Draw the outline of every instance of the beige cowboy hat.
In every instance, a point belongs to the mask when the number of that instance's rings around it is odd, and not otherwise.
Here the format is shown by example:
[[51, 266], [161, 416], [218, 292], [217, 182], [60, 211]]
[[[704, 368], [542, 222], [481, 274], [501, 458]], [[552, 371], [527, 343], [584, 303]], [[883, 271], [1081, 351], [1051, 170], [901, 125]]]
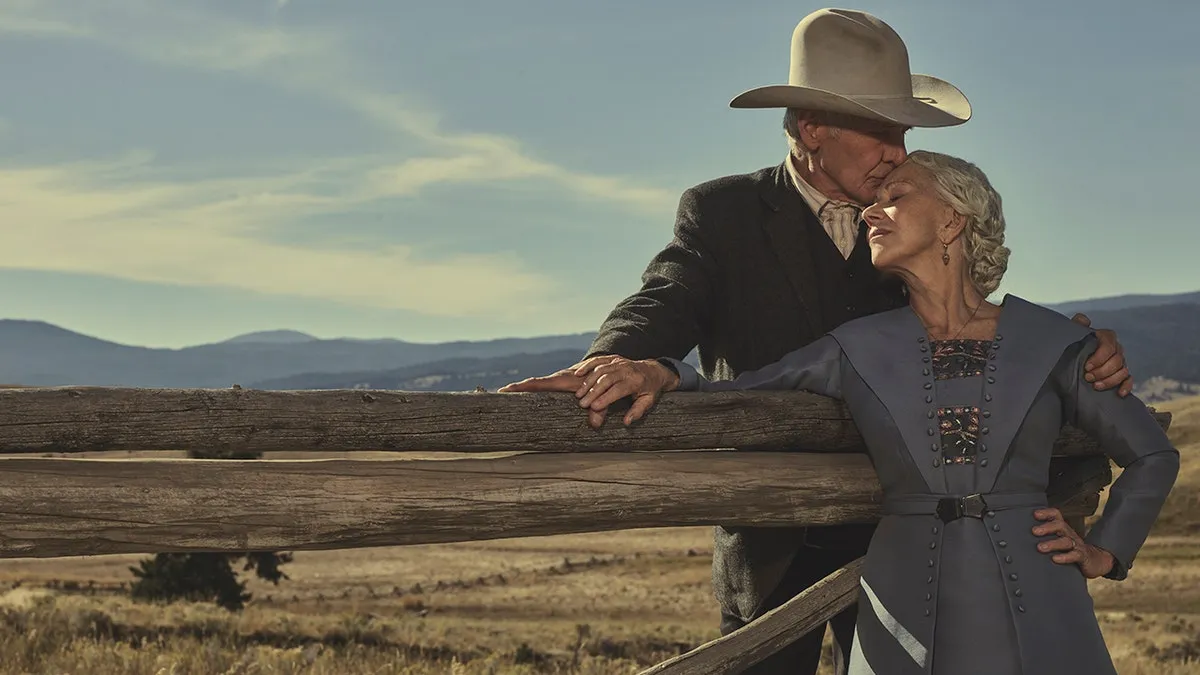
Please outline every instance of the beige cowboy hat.
[[865, 12], [842, 9], [821, 9], [803, 18], [793, 33], [788, 84], [759, 87], [740, 94], [729, 103], [732, 108], [795, 108], [833, 112], [916, 127], [941, 127], [962, 124], [971, 117], [971, 104], [961, 91], [950, 83], [932, 76], [911, 73], [907, 49], [899, 35], [885, 22]]

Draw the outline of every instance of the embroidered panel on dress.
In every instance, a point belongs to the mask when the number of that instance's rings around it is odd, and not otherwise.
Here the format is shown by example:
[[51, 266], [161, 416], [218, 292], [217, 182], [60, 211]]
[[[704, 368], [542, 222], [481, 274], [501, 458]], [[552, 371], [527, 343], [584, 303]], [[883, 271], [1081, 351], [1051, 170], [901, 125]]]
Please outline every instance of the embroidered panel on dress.
[[990, 341], [970, 340], [940, 340], [931, 342], [932, 350], [932, 364], [935, 380], [978, 376], [982, 375], [988, 360]]
[[980, 408], [971, 406], [954, 406], [937, 409], [937, 413], [943, 461], [948, 464], [973, 464], [976, 458], [980, 435]]

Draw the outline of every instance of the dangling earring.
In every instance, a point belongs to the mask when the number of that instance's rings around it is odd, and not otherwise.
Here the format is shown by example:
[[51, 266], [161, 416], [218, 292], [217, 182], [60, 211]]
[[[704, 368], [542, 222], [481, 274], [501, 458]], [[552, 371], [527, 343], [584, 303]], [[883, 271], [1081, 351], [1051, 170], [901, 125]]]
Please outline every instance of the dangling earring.
[[944, 265], [948, 266], [950, 261], [950, 257], [948, 253], [948, 244], [943, 243], [944, 250], [942, 258]]

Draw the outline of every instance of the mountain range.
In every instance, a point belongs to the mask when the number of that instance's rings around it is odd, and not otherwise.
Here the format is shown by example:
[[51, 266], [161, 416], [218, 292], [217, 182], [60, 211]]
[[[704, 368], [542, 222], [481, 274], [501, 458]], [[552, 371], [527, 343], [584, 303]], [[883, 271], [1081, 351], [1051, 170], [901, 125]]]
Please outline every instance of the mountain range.
[[[0, 382], [30, 386], [56, 386], [60, 385], [204, 388], [224, 388], [235, 384], [258, 389], [328, 389], [359, 388], [439, 391], [492, 390], [511, 381], [560, 369], [577, 361], [589, 346], [595, 333], [439, 343], [415, 343], [389, 339], [320, 339], [298, 331], [274, 330], [240, 335], [222, 342], [175, 349], [148, 348], [113, 343], [38, 321], [0, 320]], [[1050, 306], [1066, 315], [1084, 311], [1096, 326], [1114, 329], [1122, 340], [1132, 372], [1140, 383], [1156, 378], [1156, 392], [1174, 391], [1170, 381], [1185, 389], [1200, 378], [1200, 292], [1158, 296], [1134, 295], [1076, 301]]]

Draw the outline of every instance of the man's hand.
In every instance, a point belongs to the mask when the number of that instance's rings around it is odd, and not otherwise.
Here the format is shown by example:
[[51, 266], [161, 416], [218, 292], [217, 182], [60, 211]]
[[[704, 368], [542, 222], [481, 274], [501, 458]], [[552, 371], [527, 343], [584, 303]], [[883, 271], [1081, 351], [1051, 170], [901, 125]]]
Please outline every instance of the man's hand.
[[614, 355], [602, 355], [578, 362], [570, 367], [557, 371], [551, 375], [527, 378], [518, 382], [507, 384], [497, 390], [501, 393], [526, 392], [576, 392], [583, 382], [583, 376], [574, 374], [577, 370], [590, 364], [599, 365], [618, 358]]
[[662, 392], [673, 390], [678, 384], [678, 376], [665, 366], [654, 360], [635, 361], [619, 357], [608, 358], [598, 357], [587, 361], [573, 372], [583, 380], [576, 392], [580, 406], [588, 410], [589, 424], [596, 429], [603, 424], [609, 406], [616, 401], [629, 396], [633, 397], [633, 403], [623, 420], [626, 426], [641, 418], [653, 406]]
[[[1085, 378], [1098, 390], [1107, 390], [1119, 385], [1118, 394], [1123, 398], [1132, 392], [1134, 384], [1126, 365], [1122, 347], [1113, 331], [1108, 329], [1096, 329], [1098, 345], [1096, 350], [1085, 364], [1086, 371]], [[1082, 325], [1091, 327], [1090, 319], [1084, 314], [1077, 313], [1072, 320]]]
[[1057, 533], [1057, 538], [1038, 543], [1039, 552], [1065, 551], [1065, 553], [1057, 553], [1052, 556], [1053, 562], [1061, 564], [1077, 564], [1085, 577], [1089, 579], [1101, 577], [1110, 572], [1115, 564], [1115, 560], [1110, 552], [1085, 542], [1080, 535], [1066, 523], [1060, 510], [1056, 508], [1047, 508], [1034, 511], [1034, 518], [1045, 522], [1032, 528], [1033, 535], [1040, 537]]

